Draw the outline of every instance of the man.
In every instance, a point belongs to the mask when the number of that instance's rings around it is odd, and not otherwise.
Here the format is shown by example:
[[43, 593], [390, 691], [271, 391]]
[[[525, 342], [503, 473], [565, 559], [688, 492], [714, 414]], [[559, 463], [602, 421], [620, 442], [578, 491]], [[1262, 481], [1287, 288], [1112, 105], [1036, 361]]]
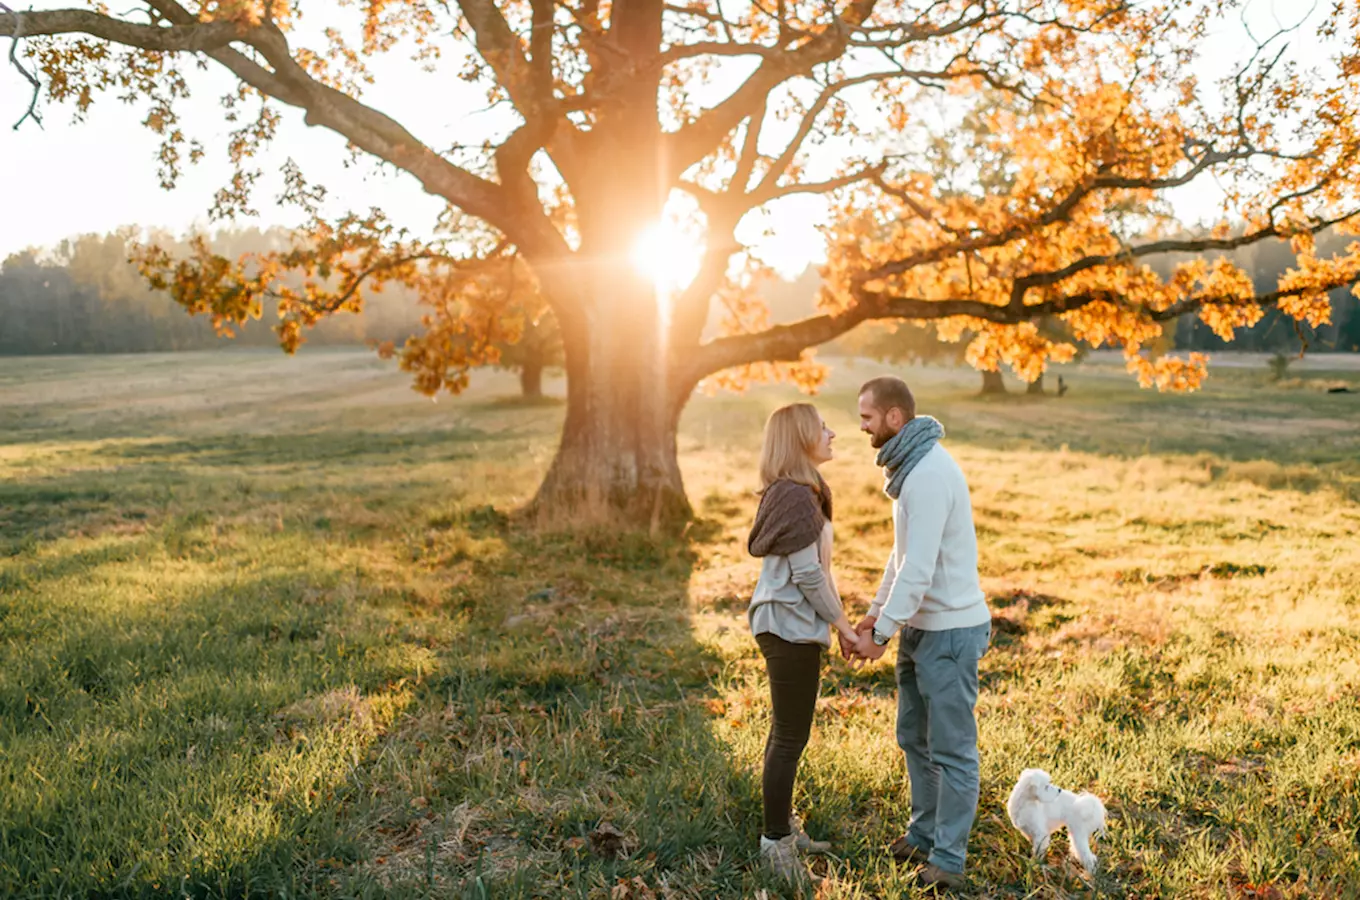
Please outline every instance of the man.
[[977, 545], [967, 482], [959, 466], [939, 443], [944, 428], [930, 416], [917, 417], [914, 398], [903, 380], [888, 375], [866, 382], [858, 396], [862, 430], [868, 434], [885, 474], [885, 491], [892, 500], [894, 543], [880, 587], [865, 619], [857, 627], [860, 636], [855, 647], [842, 647], [865, 659], [880, 659], [892, 637], [900, 632], [896, 670], [898, 693], [897, 741], [905, 754], [910, 781], [911, 813], [908, 830], [890, 848], [896, 859], [924, 865], [917, 878], [925, 884], [951, 889], [962, 888], [968, 839], [978, 806], [979, 772], [975, 710], [978, 687], [978, 661], [989, 645], [991, 616], [979, 583]]

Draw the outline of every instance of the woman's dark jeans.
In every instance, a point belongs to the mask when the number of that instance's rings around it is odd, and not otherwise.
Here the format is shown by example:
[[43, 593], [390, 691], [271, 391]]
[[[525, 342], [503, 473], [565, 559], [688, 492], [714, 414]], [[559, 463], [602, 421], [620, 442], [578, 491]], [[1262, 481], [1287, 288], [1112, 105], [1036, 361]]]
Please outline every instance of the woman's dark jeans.
[[762, 782], [764, 817], [764, 836], [775, 841], [789, 835], [794, 782], [800, 758], [809, 738], [819, 688], [822, 647], [818, 644], [791, 643], [769, 632], [756, 635], [756, 640], [765, 659], [772, 701], [772, 725], [766, 744]]

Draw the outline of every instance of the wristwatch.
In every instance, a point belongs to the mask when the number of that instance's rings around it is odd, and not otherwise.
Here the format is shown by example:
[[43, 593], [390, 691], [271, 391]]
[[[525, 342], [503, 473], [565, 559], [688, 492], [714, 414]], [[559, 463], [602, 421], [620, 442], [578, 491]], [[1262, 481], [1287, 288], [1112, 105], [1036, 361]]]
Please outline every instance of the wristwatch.
[[875, 628], [871, 630], [872, 639], [875, 645], [880, 646], [885, 646], [891, 639], [891, 635], [883, 635]]

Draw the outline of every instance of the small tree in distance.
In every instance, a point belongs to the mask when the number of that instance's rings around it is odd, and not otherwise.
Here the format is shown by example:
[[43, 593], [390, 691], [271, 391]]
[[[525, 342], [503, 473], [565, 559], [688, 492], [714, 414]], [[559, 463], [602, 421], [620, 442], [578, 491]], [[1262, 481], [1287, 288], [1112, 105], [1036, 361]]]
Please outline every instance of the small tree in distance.
[[514, 255], [508, 255], [462, 271], [459, 276], [439, 283], [442, 290], [424, 293], [419, 302], [429, 310], [420, 319], [424, 330], [399, 346], [391, 341], [376, 345], [382, 358], [398, 358], [401, 369], [413, 373], [416, 389], [432, 397], [442, 390], [458, 393], [468, 385], [471, 369], [487, 365], [518, 371], [523, 399], [542, 399], [542, 376], [548, 368], [562, 365], [562, 339], [550, 307], [542, 297], [532, 271]]

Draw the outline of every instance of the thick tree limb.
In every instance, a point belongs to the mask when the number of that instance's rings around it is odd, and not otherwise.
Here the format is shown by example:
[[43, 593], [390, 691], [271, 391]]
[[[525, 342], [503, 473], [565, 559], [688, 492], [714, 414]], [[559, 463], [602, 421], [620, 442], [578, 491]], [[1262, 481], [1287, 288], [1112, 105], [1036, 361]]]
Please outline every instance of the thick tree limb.
[[767, 112], [767, 103], [762, 102], [749, 119], [740, 155], [733, 175], [729, 181], [729, 190], [744, 192], [754, 171], [755, 164], [759, 156], [758, 145]]
[[767, 58], [747, 80], [729, 97], [701, 115], [695, 121], [664, 137], [662, 158], [668, 160], [673, 178], [677, 176], [712, 152], [731, 131], [763, 105], [771, 91], [787, 79], [810, 72], [815, 65], [835, 58], [841, 52], [833, 38], [825, 38], [810, 43], [803, 48]]
[[936, 301], [913, 298], [890, 298], [862, 290], [859, 301], [840, 313], [815, 316], [791, 324], [781, 325], [756, 333], [719, 338], [704, 345], [681, 364], [683, 376], [695, 381], [721, 370], [763, 361], [796, 361], [807, 348], [833, 340], [865, 321], [876, 319], [934, 319], [965, 316], [995, 321], [1009, 315], [1007, 308], [971, 300]]
[[521, 42], [493, 0], [459, 0], [458, 5], [473, 31], [474, 43], [479, 54], [495, 74], [498, 84], [504, 88], [515, 107], [533, 130], [562, 117], [562, 112], [553, 96], [552, 50], [554, 3], [550, 0], [531, 0], [530, 58], [524, 55]]
[[[857, 291], [858, 301], [843, 312], [812, 317], [756, 333], [720, 338], [707, 343], [678, 366], [675, 376], [682, 383], [695, 384], [704, 377], [722, 370], [763, 361], [796, 361], [807, 348], [831, 341], [865, 321], [888, 319], [934, 320], [963, 316], [1009, 326], [1075, 311], [1100, 301], [1127, 307], [1126, 299], [1112, 292], [1094, 292], [1058, 298], [1018, 309], [970, 300], [939, 301], [887, 296], [863, 290]], [[1198, 296], [1186, 298], [1162, 310], [1135, 307], [1152, 322], [1165, 322], [1210, 305], [1274, 307], [1287, 298], [1323, 293], [1360, 283], [1360, 272], [1320, 285], [1283, 289], [1246, 298], [1229, 296]]]
[[[457, 166], [431, 150], [395, 120], [340, 91], [315, 81], [293, 58], [285, 35], [271, 21], [253, 29], [222, 22], [202, 23], [175, 0], [147, 0], [168, 24], [135, 24], [84, 10], [58, 10], [23, 14], [26, 36], [84, 34], [121, 45], [163, 52], [201, 52], [225, 66], [247, 84], [269, 96], [305, 111], [307, 124], [327, 127], [363, 150], [414, 175], [428, 191], [496, 227], [518, 245], [548, 256], [568, 249], [539, 206], [529, 210], [512, 203], [502, 187]], [[230, 45], [237, 42], [256, 49], [272, 68], [266, 70]], [[13, 29], [13, 15], [0, 15], [0, 30]]]
[[721, 219], [710, 217], [708, 236], [709, 243], [700, 262], [699, 269], [691, 283], [673, 300], [669, 341], [673, 353], [678, 357], [688, 355], [701, 339], [713, 298], [723, 285], [732, 256], [745, 248], [735, 239], [734, 232], [737, 219]]
[[81, 9], [63, 9], [17, 13], [6, 8], [0, 16], [0, 33], [14, 33], [22, 18], [23, 30], [21, 37], [50, 36], [81, 34], [140, 49], [167, 52], [211, 52], [243, 37], [242, 28], [233, 22], [213, 22], [164, 26], [145, 25], [129, 22]]
[[782, 52], [782, 48], [776, 46], [728, 41], [703, 41], [699, 42], [672, 45], [661, 52], [657, 62], [663, 66], [669, 65], [682, 60], [705, 56], [725, 57], [756, 56], [767, 58]]
[[300, 94], [308, 125], [321, 125], [339, 133], [360, 148], [414, 175], [428, 191], [449, 200], [470, 214], [487, 221], [525, 250], [545, 255], [554, 252], [566, 252], [565, 243], [536, 203], [531, 206], [515, 202], [516, 196], [500, 186], [467, 172], [435, 153], [394, 120], [341, 92], [316, 81], [293, 59], [284, 34], [275, 27], [265, 25], [264, 32], [252, 41], [291, 93]]
[[1229, 251], [1273, 238], [1285, 238], [1297, 233], [1317, 234], [1342, 222], [1360, 215], [1360, 209], [1348, 213], [1316, 222], [1306, 229], [1286, 228], [1275, 226], [1230, 238], [1172, 239], [1157, 241], [1126, 248], [1116, 253], [1090, 255], [1053, 271], [1031, 273], [1016, 279], [1013, 287], [1011, 306], [1022, 306], [1025, 292], [1032, 288], [1057, 284], [1083, 271], [1103, 266], [1120, 264], [1136, 258], [1181, 252], [1188, 253], [1202, 253], [1212, 251]]
[[614, 0], [610, 18], [610, 36], [617, 47], [631, 56], [634, 61], [644, 60], [647, 55], [655, 53], [661, 42], [663, 26], [664, 3], [659, 0]]
[[458, 5], [473, 31], [474, 42], [480, 56], [489, 66], [524, 121], [524, 125], [516, 131], [514, 142], [507, 141], [497, 156], [497, 165], [502, 181], [516, 183], [516, 193], [525, 198], [525, 182], [533, 183], [528, 171], [528, 162], [539, 149], [547, 148], [559, 170], [569, 182], [578, 179], [585, 152], [578, 132], [565, 116], [571, 106], [586, 107], [594, 104], [590, 96], [582, 96], [573, 104], [566, 104], [556, 99], [554, 92], [553, 48], [555, 0], [531, 0], [530, 57], [525, 57], [520, 39], [493, 0], [459, 0]]
[[530, 43], [530, 65], [533, 72], [532, 90], [535, 98], [539, 103], [550, 103], [553, 96], [554, 79], [553, 66], [553, 48], [555, 0], [531, 0], [532, 15]]

